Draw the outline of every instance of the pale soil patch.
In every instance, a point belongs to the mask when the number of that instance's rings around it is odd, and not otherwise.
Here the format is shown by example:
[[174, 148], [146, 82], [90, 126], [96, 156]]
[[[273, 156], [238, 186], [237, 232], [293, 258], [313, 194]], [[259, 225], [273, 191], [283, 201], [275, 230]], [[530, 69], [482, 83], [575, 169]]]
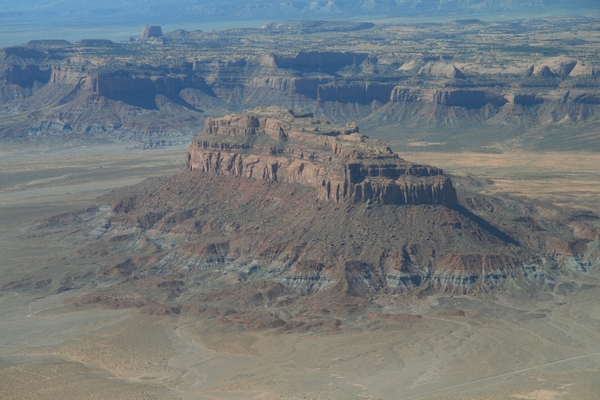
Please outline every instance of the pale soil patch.
[[149, 177], [160, 176], [170, 176], [185, 167], [185, 149], [149, 150], [130, 149], [123, 145], [97, 146], [97, 148], [82, 146], [75, 149], [40, 149], [36, 151], [21, 149], [0, 150], [0, 223], [6, 226], [44, 214], [55, 214], [72, 209], [83, 208], [93, 204], [95, 199], [113, 189], [133, 185]]
[[154, 318], [148, 317], [143, 318], [139, 317], [128, 319], [106, 328], [81, 337], [77, 340], [67, 341], [57, 346], [52, 346], [32, 348], [26, 352], [33, 354], [53, 354], [67, 357], [85, 364], [94, 363], [114, 373], [124, 376], [138, 375], [140, 371], [162, 373], [167, 376], [172, 372], [166, 361], [176, 353], [166, 333], [166, 326]]
[[439, 145], [443, 145], [445, 143], [437, 142], [411, 142], [407, 144], [407, 146], [412, 147], [423, 147]]
[[560, 398], [566, 394], [564, 392], [560, 392], [548, 390], [537, 390], [528, 394], [520, 395], [512, 395], [511, 398], [530, 400], [556, 400]]
[[400, 156], [412, 162], [430, 164], [443, 168], [445, 172], [460, 175], [469, 175], [473, 177], [491, 180], [478, 189], [485, 194], [508, 193], [549, 202], [570, 207], [590, 208], [594, 210], [600, 210], [600, 153], [513, 153], [493, 154], [471, 153], [409, 152], [400, 152]]
[[180, 398], [174, 393], [170, 393], [166, 390], [152, 385], [124, 382], [113, 375], [95, 366], [88, 366], [77, 363], [56, 358], [39, 358], [17, 364], [0, 360], [0, 398], [8, 400], [24, 399], [55, 400], [72, 400], [81, 399], [116, 400], [171, 399]]

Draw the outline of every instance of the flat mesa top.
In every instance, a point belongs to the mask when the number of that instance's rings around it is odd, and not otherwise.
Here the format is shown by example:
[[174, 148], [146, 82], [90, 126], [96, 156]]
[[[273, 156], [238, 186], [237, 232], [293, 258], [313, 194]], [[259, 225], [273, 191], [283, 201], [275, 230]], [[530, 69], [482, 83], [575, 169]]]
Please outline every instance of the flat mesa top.
[[355, 123], [351, 122], [344, 125], [336, 124], [321, 118], [315, 118], [312, 113], [295, 113], [293, 110], [275, 106], [261, 107], [251, 110], [246, 110], [241, 114], [228, 115], [221, 118], [208, 118], [202, 133], [196, 137], [194, 141], [196, 145], [205, 145], [210, 142], [212, 148], [218, 145], [225, 145], [228, 150], [270, 152], [284, 152], [291, 149], [329, 153], [334, 157], [357, 159], [384, 159], [395, 162], [402, 161], [389, 147], [386, 143], [369, 138], [359, 132], [359, 128]]
[[229, 120], [232, 118], [237, 121], [240, 121], [235, 124], [240, 126], [247, 124], [251, 126], [256, 124], [261, 120], [267, 120], [278, 121], [282, 127], [299, 132], [304, 132], [317, 135], [334, 136], [349, 135], [360, 132], [356, 123], [350, 122], [344, 125], [334, 123], [322, 118], [315, 118], [313, 113], [296, 113], [291, 109], [275, 106], [268, 107], [260, 107], [250, 110], [244, 110], [243, 114], [235, 114], [212, 120]]

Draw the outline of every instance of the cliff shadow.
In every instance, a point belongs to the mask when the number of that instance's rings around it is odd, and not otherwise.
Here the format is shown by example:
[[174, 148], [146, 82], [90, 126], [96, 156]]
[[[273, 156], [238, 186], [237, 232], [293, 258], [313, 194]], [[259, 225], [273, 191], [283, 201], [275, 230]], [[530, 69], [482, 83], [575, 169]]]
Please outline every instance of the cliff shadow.
[[188, 102], [178, 95], [174, 94], [169, 94], [171, 95], [165, 95], [166, 98], [170, 101], [178, 105], [195, 112], [205, 112], [189, 103]]
[[[120, 101], [129, 105], [142, 108], [149, 110], [159, 110], [159, 106], [157, 102], [157, 96], [160, 94], [149, 92], [142, 92], [140, 93], [120, 93], [111, 95], [106, 97], [115, 101]], [[204, 112], [204, 111], [195, 107], [176, 94], [163, 95], [167, 99], [171, 102], [185, 108], [195, 112]]]
[[151, 110], [158, 110], [158, 106], [156, 102], [156, 94], [149, 92], [142, 92], [138, 93], [116, 93], [105, 97], [115, 101], [120, 101], [129, 105], [146, 109]]
[[503, 241], [519, 247], [522, 245], [516, 239], [509, 235], [504, 232], [489, 222], [473, 213], [460, 204], [456, 203], [450, 207], [462, 215], [468, 218], [477, 224], [481, 228]]

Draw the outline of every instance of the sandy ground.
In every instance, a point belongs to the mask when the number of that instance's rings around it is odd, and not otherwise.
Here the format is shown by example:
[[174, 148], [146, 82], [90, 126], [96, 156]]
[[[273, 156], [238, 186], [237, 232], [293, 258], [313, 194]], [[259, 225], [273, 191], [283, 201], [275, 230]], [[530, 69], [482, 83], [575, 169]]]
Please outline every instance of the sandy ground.
[[401, 152], [400, 156], [411, 161], [435, 165], [442, 168], [448, 173], [460, 175], [470, 175], [479, 179], [490, 180], [480, 191], [487, 194], [505, 193], [545, 201], [564, 206], [592, 209], [598, 212], [600, 208], [600, 153], [526, 153], [522, 152], [498, 154], [420, 152]]
[[[63, 301], [99, 289], [93, 285], [60, 293], [32, 289], [0, 291], [0, 397], [8, 399], [173, 399], [490, 399], [529, 399], [533, 400], [596, 399], [600, 389], [600, 293], [593, 278], [586, 282], [570, 281], [554, 290], [532, 298], [515, 288], [510, 295], [434, 296], [418, 299], [395, 297], [379, 299], [386, 312], [418, 314], [424, 317], [417, 322], [394, 322], [369, 318], [345, 321], [340, 332], [329, 334], [311, 332], [278, 334], [273, 331], [246, 331], [238, 326], [224, 325], [207, 316], [146, 316], [130, 310], [103, 310], [92, 306], [75, 308]], [[14, 237], [32, 218], [96, 204], [96, 198], [107, 191], [151, 176], [170, 175], [184, 166], [184, 149], [142, 151], [110, 146], [99, 152], [80, 149], [31, 153], [26, 149], [0, 153], [0, 275], [8, 283], [18, 269], [48, 269], [61, 280], [61, 262], [68, 263], [55, 238], [33, 237], [25, 242]], [[480, 189], [486, 193], [507, 192], [572, 206], [599, 210], [600, 156], [592, 154], [446, 154], [421, 152], [400, 154], [407, 159], [440, 166], [453, 174], [471, 174], [478, 179], [491, 179]], [[62, 266], [72, 268], [94, 271], [95, 265]]]

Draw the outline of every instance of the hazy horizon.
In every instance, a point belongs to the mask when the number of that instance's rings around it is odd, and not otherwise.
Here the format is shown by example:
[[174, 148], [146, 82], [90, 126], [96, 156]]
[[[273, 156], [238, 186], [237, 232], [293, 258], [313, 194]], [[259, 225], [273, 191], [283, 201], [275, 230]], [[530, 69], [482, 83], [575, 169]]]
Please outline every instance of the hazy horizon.
[[30, 40], [47, 39], [60, 39], [74, 42], [83, 39], [107, 39], [117, 42], [124, 42], [131, 36], [138, 37], [144, 26], [151, 25], [161, 25], [164, 33], [178, 29], [207, 31], [237, 28], [256, 28], [269, 21], [279, 22], [289, 20], [353, 20], [392, 23], [439, 22], [465, 18], [477, 18], [487, 21], [553, 17], [583, 16], [598, 13], [598, 7], [593, 0], [579, 0], [575, 1], [557, 0], [545, 1], [542, 6], [536, 6], [539, 2], [526, 0], [515, 6], [509, 1], [499, 1], [497, 6], [488, 6], [486, 2], [475, 0], [464, 0], [451, 6], [442, 2], [430, 2], [431, 6], [419, 6], [420, 2], [409, 0], [400, 3], [392, 1], [370, 2], [362, 0], [343, 2], [311, 2], [277, 3], [265, 1], [242, 2], [235, 0], [217, 3], [211, 0], [199, 1], [149, 1], [143, 2], [129, 1], [119, 2], [108, 0], [100, 7], [90, 1], [76, 2], [68, 0], [60, 2], [38, 1], [24, 3], [8, 0], [0, 14], [0, 47], [24, 44]]

